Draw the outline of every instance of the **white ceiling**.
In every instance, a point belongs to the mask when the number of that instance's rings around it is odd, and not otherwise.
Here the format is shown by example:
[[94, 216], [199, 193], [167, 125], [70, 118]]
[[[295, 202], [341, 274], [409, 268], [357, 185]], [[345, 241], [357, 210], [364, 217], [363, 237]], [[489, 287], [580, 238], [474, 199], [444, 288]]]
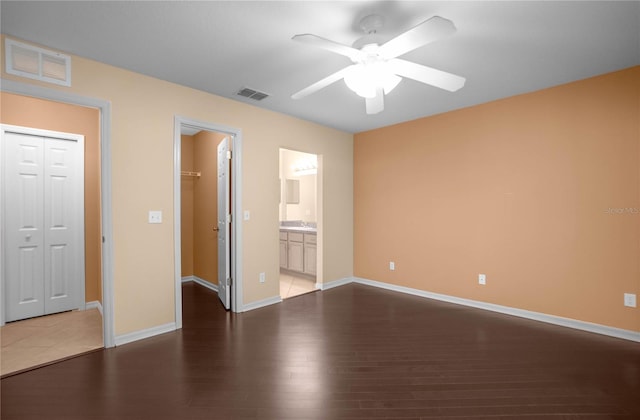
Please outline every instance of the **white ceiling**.
[[[499, 2], [325, 1], [220, 1], [172, 2], [168, 1], [108, 2], [80, 1], [68, 2], [48, 1], [42, 2], [1, 0], [0, 7], [2, 32], [8, 35], [162, 79], [351, 132], [359, 132], [540, 89], [640, 64], [640, 1]], [[406, 54], [402, 58], [467, 77], [466, 86], [453, 94], [405, 78], [385, 99], [385, 111], [375, 115], [366, 115], [364, 101], [340, 82], [298, 101], [290, 98], [293, 93], [350, 64], [349, 58], [291, 41], [294, 34], [311, 33], [349, 45], [363, 34], [357, 26], [361, 17], [373, 13], [384, 15], [386, 24], [379, 34], [388, 40], [436, 14], [452, 20], [458, 29], [454, 35]], [[235, 94], [244, 86], [269, 93], [271, 97], [259, 102], [240, 97]]]

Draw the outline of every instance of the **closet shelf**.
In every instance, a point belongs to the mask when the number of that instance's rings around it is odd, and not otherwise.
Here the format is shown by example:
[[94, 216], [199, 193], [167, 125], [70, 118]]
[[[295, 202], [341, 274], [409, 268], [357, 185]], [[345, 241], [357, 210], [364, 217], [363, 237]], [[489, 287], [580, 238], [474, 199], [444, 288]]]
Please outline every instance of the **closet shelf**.
[[181, 171], [181, 176], [196, 177], [200, 178], [199, 177], [201, 176], [201, 172], [189, 171]]

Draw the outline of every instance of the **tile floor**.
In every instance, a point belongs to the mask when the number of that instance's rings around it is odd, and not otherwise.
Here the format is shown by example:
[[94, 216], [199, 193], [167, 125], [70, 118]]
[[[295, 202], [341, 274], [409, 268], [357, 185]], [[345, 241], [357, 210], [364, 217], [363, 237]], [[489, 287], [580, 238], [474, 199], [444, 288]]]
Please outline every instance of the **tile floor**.
[[296, 296], [311, 292], [316, 290], [315, 284], [315, 280], [307, 278], [294, 276], [288, 273], [280, 273], [280, 294], [283, 299], [285, 299]]
[[102, 318], [100, 313], [96, 308], [83, 311], [73, 311], [8, 323], [0, 329], [0, 376], [32, 367], [44, 364], [95, 349], [103, 347]]

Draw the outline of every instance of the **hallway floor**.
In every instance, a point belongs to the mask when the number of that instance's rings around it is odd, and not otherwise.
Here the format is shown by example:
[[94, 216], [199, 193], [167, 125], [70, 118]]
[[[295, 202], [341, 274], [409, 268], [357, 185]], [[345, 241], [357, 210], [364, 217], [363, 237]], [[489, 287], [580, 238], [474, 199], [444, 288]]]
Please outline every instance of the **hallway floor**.
[[103, 347], [102, 316], [96, 308], [83, 311], [71, 311], [8, 323], [0, 329], [0, 375], [4, 375], [63, 359], [92, 350]]
[[292, 275], [288, 273], [280, 273], [280, 295], [282, 299], [285, 299], [311, 292], [316, 291], [315, 280], [309, 278]]

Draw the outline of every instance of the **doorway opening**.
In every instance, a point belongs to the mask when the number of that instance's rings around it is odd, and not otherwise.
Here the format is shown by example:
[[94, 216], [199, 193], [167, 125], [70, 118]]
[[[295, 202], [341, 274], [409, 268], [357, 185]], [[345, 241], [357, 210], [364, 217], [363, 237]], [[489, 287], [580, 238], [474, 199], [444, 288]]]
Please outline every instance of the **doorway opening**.
[[[26, 134], [34, 138], [42, 138], [45, 147], [44, 168], [50, 163], [50, 169], [44, 170], [43, 180], [49, 187], [44, 190], [55, 194], [70, 178], [62, 172], [72, 170], [64, 164], [69, 158], [62, 155], [72, 143], [64, 140], [47, 141], [45, 137], [62, 138], [68, 133], [80, 134], [84, 141], [84, 157], [80, 156], [78, 177], [82, 178], [77, 195], [72, 192], [72, 197], [82, 197], [79, 212], [58, 209], [64, 220], [48, 220], [54, 228], [45, 238], [45, 247], [50, 248], [47, 259], [57, 255], [59, 260], [49, 261], [49, 268], [45, 281], [45, 296], [52, 297], [42, 313], [10, 314], [11, 306], [4, 301], [7, 296], [4, 292], [0, 304], [0, 322], [3, 338], [3, 363], [2, 374], [10, 374], [100, 348], [113, 346], [111, 259], [110, 187], [109, 180], [110, 163], [109, 144], [110, 105], [104, 101], [52, 91], [44, 88], [3, 80], [2, 93], [4, 103], [9, 105], [2, 112], [2, 123], [36, 131]], [[58, 236], [72, 231], [63, 228], [66, 223], [72, 223], [78, 237], [75, 241], [83, 251], [67, 261], [63, 237]], [[66, 269], [80, 273], [77, 288], [67, 283]], [[30, 243], [38, 239], [37, 234], [24, 230], [22, 239]], [[5, 258], [9, 238], [3, 234], [0, 252]], [[42, 130], [52, 130], [53, 136], [38, 136]], [[2, 195], [7, 206], [6, 183], [4, 179]], [[74, 301], [70, 308], [59, 303], [70, 299]], [[6, 282], [6, 264], [3, 263], [2, 283]], [[19, 142], [36, 152], [38, 143], [32, 148], [23, 141], [24, 135]], [[75, 200], [71, 197], [62, 199], [63, 205]], [[52, 211], [46, 211], [45, 221], [51, 217]], [[48, 194], [54, 203], [62, 201]], [[19, 299], [32, 301], [26, 294]], [[26, 179], [36, 180], [25, 172]], [[19, 247], [28, 252], [29, 246]]]
[[241, 227], [236, 215], [240, 212], [239, 193], [239, 157], [241, 141], [240, 131], [217, 125], [176, 117], [174, 148], [175, 196], [174, 208], [175, 212], [176, 318], [176, 328], [182, 328], [182, 283], [194, 282], [218, 293], [222, 306], [234, 312], [240, 312], [242, 307], [240, 269], [239, 271], [240, 249], [238, 238]]
[[318, 185], [318, 155], [281, 148], [279, 165], [280, 191], [279, 217], [280, 223], [279, 231], [280, 245], [279, 261], [280, 271], [280, 295], [282, 300], [317, 290], [318, 260], [318, 196], [320, 189]]

